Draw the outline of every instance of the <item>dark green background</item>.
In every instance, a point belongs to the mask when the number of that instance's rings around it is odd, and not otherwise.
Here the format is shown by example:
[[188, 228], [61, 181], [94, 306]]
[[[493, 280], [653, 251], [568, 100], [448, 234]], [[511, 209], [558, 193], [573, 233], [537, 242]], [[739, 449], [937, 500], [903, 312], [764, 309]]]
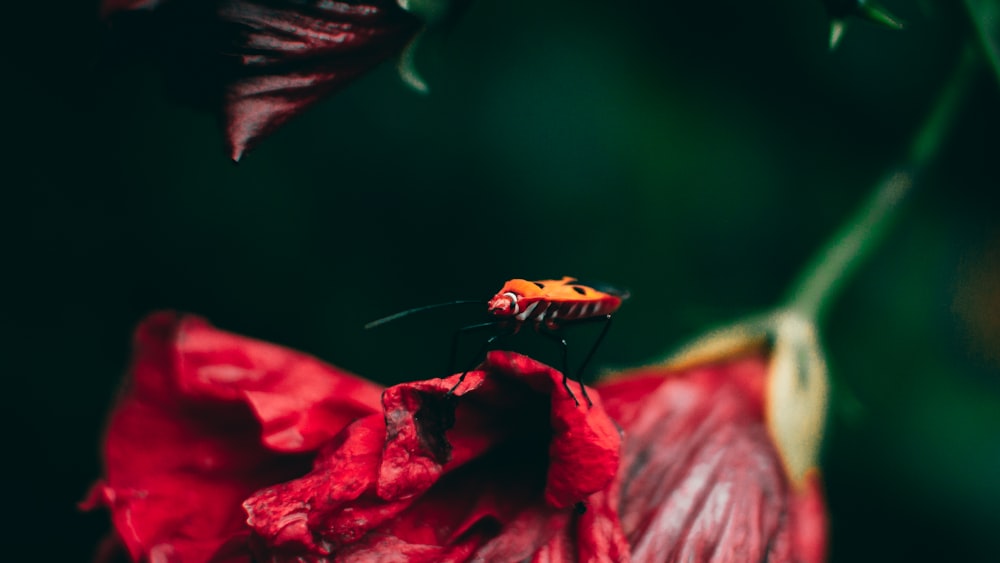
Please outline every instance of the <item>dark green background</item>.
[[[158, 73], [142, 65], [110, 77], [91, 71], [100, 38], [94, 3], [66, 1], [17, 5], [5, 25], [3, 190], [3, 344], [7, 441], [6, 559], [84, 561], [107, 526], [106, 514], [77, 515], [74, 505], [100, 471], [97, 450], [103, 419], [128, 360], [131, 327], [149, 311], [166, 308], [197, 312], [222, 328], [289, 345], [384, 383], [440, 375], [454, 326], [479, 319], [477, 310], [441, 312], [365, 333], [362, 323], [402, 308], [456, 298], [490, 296], [506, 278], [573, 275], [627, 286], [633, 292], [596, 360], [603, 367], [650, 362], [709, 327], [773, 305], [811, 253], [858, 206], [883, 171], [900, 158], [970, 31], [958, 2], [886, 2], [909, 26], [899, 33], [855, 23], [836, 52], [827, 51], [827, 22], [820, 1], [707, 2], [477, 1], [452, 33], [426, 41], [417, 60], [434, 93], [424, 98], [403, 86], [389, 63], [284, 128], [236, 166], [226, 159], [213, 117], [167, 101]], [[837, 303], [823, 333], [835, 381], [857, 398], [835, 403], [824, 459], [832, 527], [832, 561], [996, 561], [1000, 473], [1000, 269], [997, 185], [998, 81], [984, 71], [951, 139], [887, 240]], [[517, 346], [554, 362], [555, 351], [523, 337]]]

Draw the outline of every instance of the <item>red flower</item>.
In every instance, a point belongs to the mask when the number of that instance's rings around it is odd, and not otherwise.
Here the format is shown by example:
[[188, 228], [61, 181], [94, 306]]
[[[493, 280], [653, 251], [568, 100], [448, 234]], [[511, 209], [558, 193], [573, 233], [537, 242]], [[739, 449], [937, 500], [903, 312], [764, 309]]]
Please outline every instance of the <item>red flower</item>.
[[759, 355], [673, 373], [659, 367], [628, 375], [598, 387], [593, 407], [578, 405], [563, 391], [561, 374], [522, 355], [496, 351], [450, 396], [458, 376], [403, 384], [385, 390], [301, 354], [219, 331], [197, 318], [156, 314], [139, 326], [131, 383], [112, 416], [105, 446], [107, 473], [85, 505], [110, 507], [117, 534], [134, 560], [244, 562], [327, 561], [734, 561], [753, 560], [819, 562], [824, 557], [825, 519], [815, 471], [802, 480], [790, 479], [765, 422], [769, 369]]
[[[322, 560], [335, 553], [338, 561], [365, 560], [389, 554], [411, 561], [463, 561], [474, 555], [492, 561], [519, 560], [541, 551], [622, 558], [627, 552], [616, 514], [604, 493], [617, 470], [621, 434], [596, 401], [594, 408], [579, 407], [562, 391], [561, 374], [524, 356], [494, 351], [480, 371], [470, 372], [454, 398], [446, 395], [458, 377], [402, 384], [385, 390], [378, 408], [379, 388], [301, 354], [221, 332], [197, 318], [153, 315], [138, 329], [132, 383], [112, 417], [105, 446], [107, 477], [95, 487], [86, 506], [102, 504], [111, 508], [116, 530], [135, 561], [165, 556], [181, 561], [249, 561], [248, 534], [262, 561]], [[576, 514], [580, 501], [591, 504], [584, 514]]]
[[236, 160], [287, 121], [399, 51], [418, 31], [421, 21], [389, 0], [371, 0], [367, 3], [327, 2], [305, 2], [290, 0], [102, 0], [102, 13], [111, 19], [119, 33], [132, 33], [124, 50], [132, 51], [138, 42], [157, 55], [168, 72], [173, 92], [195, 104], [207, 106], [221, 114], [231, 157]]

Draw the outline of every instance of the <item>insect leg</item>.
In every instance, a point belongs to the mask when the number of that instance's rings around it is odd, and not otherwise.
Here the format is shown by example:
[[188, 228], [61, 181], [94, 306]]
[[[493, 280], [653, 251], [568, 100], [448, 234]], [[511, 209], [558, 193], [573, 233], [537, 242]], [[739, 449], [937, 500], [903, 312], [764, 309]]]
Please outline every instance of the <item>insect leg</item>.
[[606, 335], [611, 325], [612, 315], [610, 314], [603, 317], [596, 317], [592, 320], [603, 320], [605, 324], [580, 367], [578, 373], [578, 380], [580, 380], [582, 386], [582, 378], [585, 370], [597, 349]]
[[465, 333], [480, 329], [499, 325], [503, 321], [490, 321], [488, 322], [480, 323], [467, 326], [460, 328], [454, 332], [453, 336], [447, 373], [449, 376], [456, 371], [456, 365], [457, 355], [460, 337]]
[[592, 401], [587, 393], [583, 378], [586, 368], [590, 362], [599, 346], [606, 335], [611, 325], [612, 315], [608, 314], [602, 317], [595, 317], [578, 321], [575, 323], [603, 321], [604, 325], [598, 337], [593, 344], [584, 360], [581, 364], [577, 373], [577, 380], [580, 385], [582, 393], [591, 407]]
[[[561, 345], [562, 349], [563, 367], [563, 378], [562, 383], [568, 394], [573, 399], [577, 406], [579, 406], [579, 402], [571, 390], [568, 383], [569, 364], [568, 355], [568, 346], [566, 340], [559, 335], [546, 330], [539, 326], [537, 332]], [[589, 403], [592, 407], [592, 404], [584, 389], [583, 393]]]
[[[472, 371], [489, 349], [491, 345], [501, 337], [509, 335], [509, 333], [499, 333], [490, 337], [481, 347], [474, 359], [472, 364], [466, 369], [462, 373], [459, 379], [453, 387], [445, 394], [449, 397], [453, 396], [455, 391], [463, 382], [469, 372]], [[498, 323], [490, 323], [494, 325]]]

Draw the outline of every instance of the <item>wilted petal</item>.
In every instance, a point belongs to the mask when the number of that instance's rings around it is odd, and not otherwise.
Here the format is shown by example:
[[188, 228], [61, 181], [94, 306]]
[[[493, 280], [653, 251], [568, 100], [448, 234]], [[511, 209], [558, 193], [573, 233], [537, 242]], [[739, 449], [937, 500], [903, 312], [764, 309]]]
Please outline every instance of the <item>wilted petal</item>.
[[110, 420], [104, 450], [107, 477], [93, 487], [85, 507], [108, 506], [116, 531], [135, 561], [144, 558], [194, 562], [247, 556], [246, 547], [234, 550], [231, 540], [247, 535], [240, 504], [253, 490], [306, 473], [311, 456], [301, 454], [315, 448], [357, 417], [374, 412], [380, 387], [325, 365], [309, 356], [214, 329], [200, 318], [163, 313], [150, 316], [135, 332], [135, 358], [129, 383]]
[[626, 436], [621, 469], [615, 484], [621, 522], [636, 561], [719, 561], [822, 562], [825, 540], [825, 518], [817, 480], [794, 486], [786, 474], [764, 418], [764, 388], [769, 373], [767, 360], [759, 355], [671, 373], [661, 367], [625, 374], [599, 388], [609, 414], [624, 428]]

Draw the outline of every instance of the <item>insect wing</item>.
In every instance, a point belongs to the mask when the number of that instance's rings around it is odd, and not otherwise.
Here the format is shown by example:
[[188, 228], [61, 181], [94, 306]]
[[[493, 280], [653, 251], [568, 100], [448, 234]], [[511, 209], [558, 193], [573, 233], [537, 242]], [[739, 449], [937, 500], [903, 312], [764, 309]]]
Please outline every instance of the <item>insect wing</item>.
[[565, 301], [582, 302], [602, 300], [606, 299], [610, 296], [623, 300], [629, 296], [628, 292], [603, 283], [585, 283], [570, 277], [565, 277], [561, 280], [544, 280], [536, 283], [545, 285], [546, 296], [553, 301]]
[[584, 285], [589, 287], [598, 292], [618, 298], [623, 301], [630, 298], [630, 293], [627, 289], [623, 289], [604, 282], [593, 281], [582, 282], [577, 281], [577, 285]]

